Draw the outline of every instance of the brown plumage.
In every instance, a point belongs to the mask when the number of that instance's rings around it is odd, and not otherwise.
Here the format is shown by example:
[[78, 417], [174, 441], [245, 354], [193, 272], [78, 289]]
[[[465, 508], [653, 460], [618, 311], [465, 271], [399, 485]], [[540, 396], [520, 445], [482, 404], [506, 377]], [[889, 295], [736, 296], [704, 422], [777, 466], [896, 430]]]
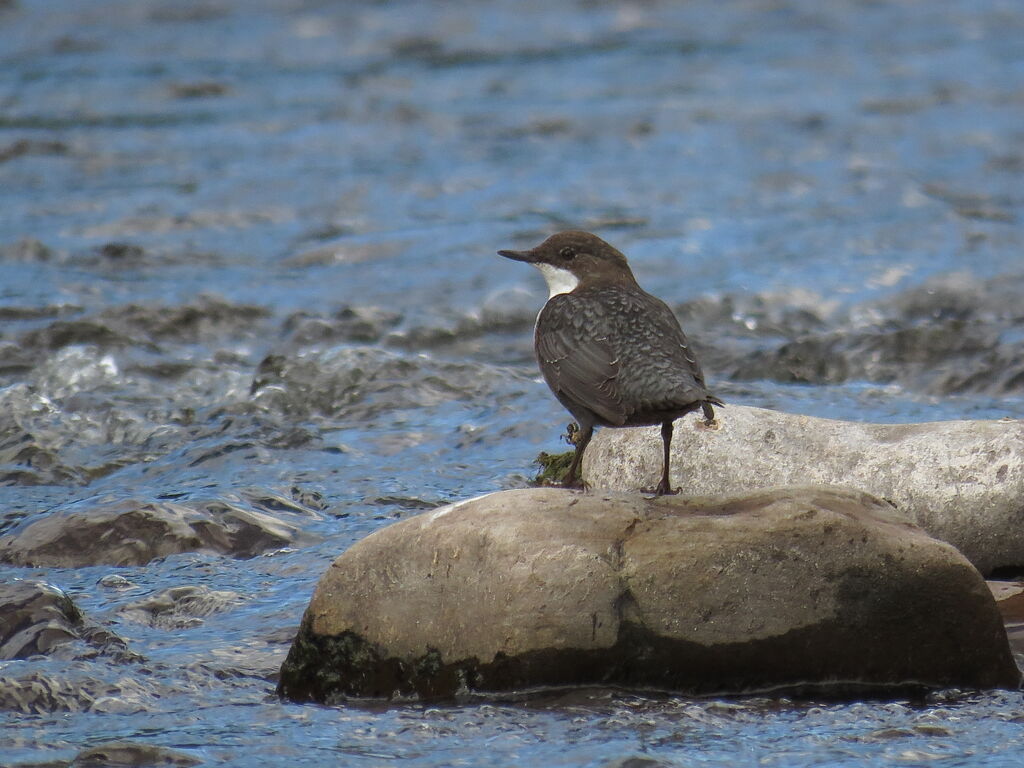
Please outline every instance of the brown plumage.
[[714, 418], [713, 406], [723, 402], [707, 391], [702, 370], [675, 316], [665, 303], [640, 289], [623, 254], [593, 234], [580, 231], [559, 232], [529, 251], [498, 251], [500, 255], [534, 265], [544, 274], [552, 294], [538, 316], [535, 332], [535, 348], [541, 372], [554, 395], [579, 423], [575, 455], [564, 485], [580, 488], [579, 473], [583, 455], [596, 426], [618, 427], [662, 424], [663, 472], [655, 494], [673, 493], [668, 478], [670, 450], [674, 420], [700, 408], [708, 422]]

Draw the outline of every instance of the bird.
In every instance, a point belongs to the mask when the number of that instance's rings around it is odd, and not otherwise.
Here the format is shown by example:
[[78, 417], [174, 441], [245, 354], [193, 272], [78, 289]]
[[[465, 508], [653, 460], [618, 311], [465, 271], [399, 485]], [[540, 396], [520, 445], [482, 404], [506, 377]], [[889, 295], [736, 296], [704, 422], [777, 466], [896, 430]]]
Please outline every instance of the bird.
[[663, 449], [662, 477], [653, 492], [657, 496], [678, 493], [670, 486], [669, 467], [674, 419], [701, 409], [706, 423], [714, 423], [714, 407], [725, 403], [708, 391], [702, 369], [679, 322], [667, 304], [640, 288], [623, 253], [590, 232], [571, 230], [554, 234], [530, 250], [498, 250], [498, 255], [535, 266], [546, 280], [550, 296], [538, 315], [534, 335], [535, 352], [542, 376], [557, 399], [575, 419], [579, 427], [569, 434], [575, 444], [575, 454], [562, 486], [584, 489], [580, 474], [583, 456], [597, 426], [617, 428], [660, 424]]

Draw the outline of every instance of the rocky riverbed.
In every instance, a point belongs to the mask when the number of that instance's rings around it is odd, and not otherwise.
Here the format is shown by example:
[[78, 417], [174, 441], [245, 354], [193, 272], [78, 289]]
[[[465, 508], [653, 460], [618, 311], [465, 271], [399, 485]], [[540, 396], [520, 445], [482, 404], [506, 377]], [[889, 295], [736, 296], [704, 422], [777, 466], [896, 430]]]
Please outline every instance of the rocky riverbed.
[[1020, 11], [1001, 2], [875, 3], [629, 3], [429, 5], [260, 0], [6, 1], [0, 4], [0, 578], [24, 622], [2, 641], [0, 756], [17, 767], [101, 760], [310, 765], [399, 761], [420, 768], [490, 759], [493, 765], [610, 765], [636, 758], [663, 764], [907, 765], [949, 758], [993, 766], [1019, 762], [1020, 693], [950, 690], [911, 700], [844, 703], [643, 695], [606, 687], [506, 702], [326, 708], [279, 701], [277, 676], [316, 584], [337, 555], [381, 528], [481, 494], [526, 487], [539, 451], [558, 452], [567, 417], [537, 378], [529, 334], [545, 292], [540, 280], [493, 255], [568, 226], [592, 229], [628, 253], [642, 284], [678, 310], [718, 394], [731, 403], [817, 417], [883, 424], [1024, 417], [1022, 133]]

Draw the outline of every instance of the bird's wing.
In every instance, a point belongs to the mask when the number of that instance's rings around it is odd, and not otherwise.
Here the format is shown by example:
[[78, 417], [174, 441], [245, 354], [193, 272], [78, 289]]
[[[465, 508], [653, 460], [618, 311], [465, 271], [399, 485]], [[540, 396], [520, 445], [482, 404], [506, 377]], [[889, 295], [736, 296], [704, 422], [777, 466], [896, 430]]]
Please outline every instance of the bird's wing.
[[646, 315], [656, 320], [660, 328], [672, 329], [667, 338], [674, 344], [668, 348], [673, 359], [678, 365], [680, 370], [685, 372], [692, 376], [696, 384], [702, 389], [706, 389], [703, 372], [690, 344], [675, 315], [665, 302], [650, 295], [645, 295], [643, 310]]
[[[645, 293], [630, 295], [630, 316], [635, 324], [632, 330], [633, 337], [641, 340], [629, 351], [641, 354], [645, 357], [644, 376], [623, 380], [623, 386], [656, 410], [678, 408], [710, 398], [712, 402], [721, 402], [708, 393], [702, 369], [686, 336], [673, 312], [663, 301]], [[646, 334], [642, 328], [652, 329]]]
[[625, 423], [628, 415], [618, 393], [616, 380], [619, 374], [619, 360], [608, 340], [609, 324], [598, 308], [586, 304], [586, 300], [566, 293], [551, 298], [542, 311], [535, 336], [536, 352], [542, 373], [555, 394], [594, 412], [609, 424], [618, 425]]

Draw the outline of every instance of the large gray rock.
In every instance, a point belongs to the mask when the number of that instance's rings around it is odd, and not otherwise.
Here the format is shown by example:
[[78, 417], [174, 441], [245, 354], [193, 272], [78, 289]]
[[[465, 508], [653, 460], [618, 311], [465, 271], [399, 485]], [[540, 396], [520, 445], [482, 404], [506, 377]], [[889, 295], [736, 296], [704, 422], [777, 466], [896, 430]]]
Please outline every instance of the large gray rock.
[[107, 506], [53, 513], [22, 525], [11, 534], [0, 538], [0, 561], [29, 566], [78, 567], [102, 564], [118, 566], [142, 565], [158, 558], [189, 551], [210, 551], [242, 558], [254, 557], [264, 551], [289, 545], [296, 538], [296, 529], [291, 525], [265, 514], [217, 501], [192, 506], [172, 503], [126, 501]]
[[[998, 567], [1024, 567], [1024, 422], [1013, 420], [987, 421], [960, 421], [891, 425], [845, 422], [735, 405], [717, 410], [718, 428], [709, 428], [692, 416], [677, 422], [673, 444], [670, 480], [684, 494], [735, 493], [788, 484], [840, 484], [857, 488], [890, 501], [931, 535], [954, 545], [984, 574]], [[658, 428], [601, 429], [586, 451], [582, 477], [593, 488], [624, 491], [654, 486], [660, 473], [661, 442]]]
[[532, 489], [490, 494], [397, 523], [364, 538], [339, 557], [320, 581], [280, 675], [279, 693], [294, 700], [330, 701], [348, 696], [447, 696], [466, 691], [503, 691], [572, 684], [609, 684], [693, 692], [745, 692], [777, 688], [841, 691], [894, 690], [910, 686], [1015, 686], [1020, 681], [994, 601], [980, 574], [951, 546], [931, 538], [882, 501], [851, 489], [803, 487], [716, 498], [661, 497]]

